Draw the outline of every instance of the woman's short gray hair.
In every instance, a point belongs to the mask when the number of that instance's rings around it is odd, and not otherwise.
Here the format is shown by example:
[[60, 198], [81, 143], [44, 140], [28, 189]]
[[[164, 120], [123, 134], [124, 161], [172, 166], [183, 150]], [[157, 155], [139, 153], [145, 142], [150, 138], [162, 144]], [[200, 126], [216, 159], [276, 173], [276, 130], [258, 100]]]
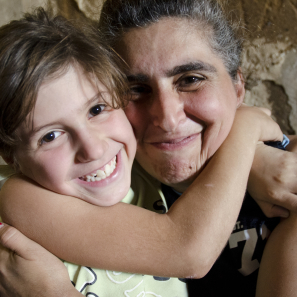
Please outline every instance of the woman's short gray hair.
[[111, 46], [115, 46], [121, 39], [124, 33], [133, 28], [142, 28], [157, 22], [161, 19], [168, 17], [184, 18], [197, 24], [202, 30], [214, 52], [222, 59], [227, 70], [234, 81], [237, 77], [237, 72], [240, 66], [242, 47], [242, 40], [238, 36], [236, 26], [230, 23], [227, 19], [220, 4], [215, 0], [106, 0], [103, 7], [99, 24], [100, 29]]

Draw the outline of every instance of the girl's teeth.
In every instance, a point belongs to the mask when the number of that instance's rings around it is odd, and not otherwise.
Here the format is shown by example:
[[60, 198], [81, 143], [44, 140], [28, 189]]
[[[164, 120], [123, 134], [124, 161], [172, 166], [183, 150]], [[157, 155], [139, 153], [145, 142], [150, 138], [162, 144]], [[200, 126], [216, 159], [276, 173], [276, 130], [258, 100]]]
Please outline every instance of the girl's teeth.
[[104, 171], [100, 170], [98, 170], [97, 173], [97, 177], [104, 178], [106, 178], [106, 175]]
[[109, 176], [112, 172], [112, 171], [111, 167], [108, 163], [105, 168], [106, 177], [107, 176]]
[[107, 164], [104, 169], [104, 171], [102, 170], [97, 170], [97, 172], [92, 174], [81, 177], [79, 178], [85, 181], [90, 182], [99, 181], [106, 178], [106, 177], [110, 176], [113, 171], [115, 170], [116, 166], [116, 156], [111, 162], [111, 164]]

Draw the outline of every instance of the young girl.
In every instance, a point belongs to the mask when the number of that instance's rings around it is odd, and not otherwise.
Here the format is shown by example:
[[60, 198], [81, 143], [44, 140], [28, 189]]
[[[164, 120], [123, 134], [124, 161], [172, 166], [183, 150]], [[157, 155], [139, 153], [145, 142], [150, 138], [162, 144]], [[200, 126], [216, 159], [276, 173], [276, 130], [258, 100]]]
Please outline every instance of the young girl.
[[[7, 182], [2, 190], [0, 210], [3, 221], [14, 226], [61, 258], [75, 263], [106, 269], [165, 276], [165, 278], [143, 275], [122, 274], [66, 264], [77, 290], [88, 296], [115, 296], [119, 294], [150, 294], [156, 296], [187, 296], [185, 281], [170, 277], [201, 277], [206, 274], [222, 250], [233, 228], [244, 196], [248, 175], [253, 159], [257, 141], [282, 140], [282, 134], [277, 125], [261, 111], [255, 108], [239, 107], [233, 128], [226, 140], [192, 185], [165, 215], [166, 203], [154, 180], [136, 167], [133, 176], [133, 191], [129, 190], [131, 169], [136, 147], [132, 130], [121, 108], [125, 105], [124, 96], [126, 90], [122, 75], [113, 61], [117, 59], [103, 46], [97, 31], [87, 26], [79, 28], [60, 17], [51, 17], [40, 8], [36, 13], [2, 27], [0, 31], [0, 66], [1, 154], [7, 162], [12, 164], [21, 173]], [[23, 204], [33, 213], [39, 212], [43, 220], [30, 219], [22, 209]], [[36, 202], [30, 193], [35, 190], [36, 183], [43, 187], [39, 189], [42, 194]], [[59, 209], [67, 205], [69, 200], [73, 201], [66, 214], [59, 218]], [[78, 224], [72, 227], [68, 223], [74, 215]], [[43, 225], [51, 226], [53, 232], [43, 232]], [[120, 203], [121, 200], [141, 207]], [[68, 243], [79, 242], [74, 248]], [[84, 201], [97, 205], [95, 209]], [[160, 212], [155, 213], [143, 208]]]

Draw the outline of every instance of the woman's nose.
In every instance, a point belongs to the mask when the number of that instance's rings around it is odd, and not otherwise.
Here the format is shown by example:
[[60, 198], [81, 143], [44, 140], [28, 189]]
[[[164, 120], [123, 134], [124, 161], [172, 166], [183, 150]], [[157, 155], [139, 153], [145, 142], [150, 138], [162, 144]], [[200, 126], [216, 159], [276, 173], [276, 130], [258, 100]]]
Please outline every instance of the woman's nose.
[[161, 91], [152, 98], [152, 100], [150, 108], [150, 112], [154, 126], [158, 126], [167, 132], [174, 132], [179, 125], [185, 118], [183, 103], [180, 99], [178, 94], [173, 91]]

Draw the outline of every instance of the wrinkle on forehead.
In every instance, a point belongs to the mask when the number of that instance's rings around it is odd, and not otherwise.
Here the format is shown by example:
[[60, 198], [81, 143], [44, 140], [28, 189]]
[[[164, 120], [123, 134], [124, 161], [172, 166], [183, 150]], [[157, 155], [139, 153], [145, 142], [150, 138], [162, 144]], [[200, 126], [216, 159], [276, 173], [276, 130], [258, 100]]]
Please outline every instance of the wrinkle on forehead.
[[[207, 43], [207, 45], [211, 47], [211, 41], [214, 32], [211, 26], [202, 20], [192, 19], [185, 16], [179, 16], [173, 17], [167, 16], [169, 17], [163, 17], [157, 21], [142, 27], [136, 27], [130, 28], [124, 31], [121, 37], [115, 45], [116, 49], [120, 50], [122, 49], [121, 45], [124, 43], [124, 39], [129, 35], [133, 35], [135, 31], [136, 32], [141, 32], [142, 40], [145, 40], [147, 36], [150, 40], [154, 40], [158, 35], [165, 27], [169, 28], [171, 32], [183, 30], [185, 34], [177, 40], [177, 43], [185, 44], [189, 33], [196, 34], [199, 39]], [[155, 26], [153, 32], [150, 30], [145, 30], [153, 27]], [[162, 25], [160, 29], [160, 22]]]
[[[209, 32], [213, 30], [206, 24], [202, 24], [198, 21], [179, 17], [171, 18], [173, 17], [162, 18], [158, 23], [153, 23], [145, 27], [139, 28], [134, 28], [123, 34], [121, 41], [119, 41], [117, 49], [129, 65], [135, 65], [135, 59], [141, 60], [137, 62], [139, 64], [142, 60], [139, 56], [140, 52], [143, 56], [142, 67], [144, 70], [146, 53], [152, 56], [154, 52], [157, 53], [156, 59], [161, 65], [164, 60], [168, 61], [169, 55], [174, 60], [175, 51], [184, 47], [186, 51], [188, 46], [192, 46], [194, 41], [199, 48], [199, 42], [203, 47], [207, 46], [212, 54], [215, 54], [210, 44], [211, 37]], [[173, 65], [174, 69], [163, 69], [164, 74], [169, 77], [179, 73], [194, 70], [203, 70], [214, 73], [215, 71], [214, 66], [198, 60], [186, 59], [183, 63], [183, 65]], [[130, 82], [148, 82], [148, 77], [141, 71], [132, 71], [128, 69], [126, 73]], [[172, 37], [176, 33], [177, 33], [176, 38], [172, 39]], [[169, 42], [171, 43], [170, 47], [166, 46]], [[148, 64], [149, 68], [152, 64]], [[134, 44], [133, 48], [131, 44]]]

